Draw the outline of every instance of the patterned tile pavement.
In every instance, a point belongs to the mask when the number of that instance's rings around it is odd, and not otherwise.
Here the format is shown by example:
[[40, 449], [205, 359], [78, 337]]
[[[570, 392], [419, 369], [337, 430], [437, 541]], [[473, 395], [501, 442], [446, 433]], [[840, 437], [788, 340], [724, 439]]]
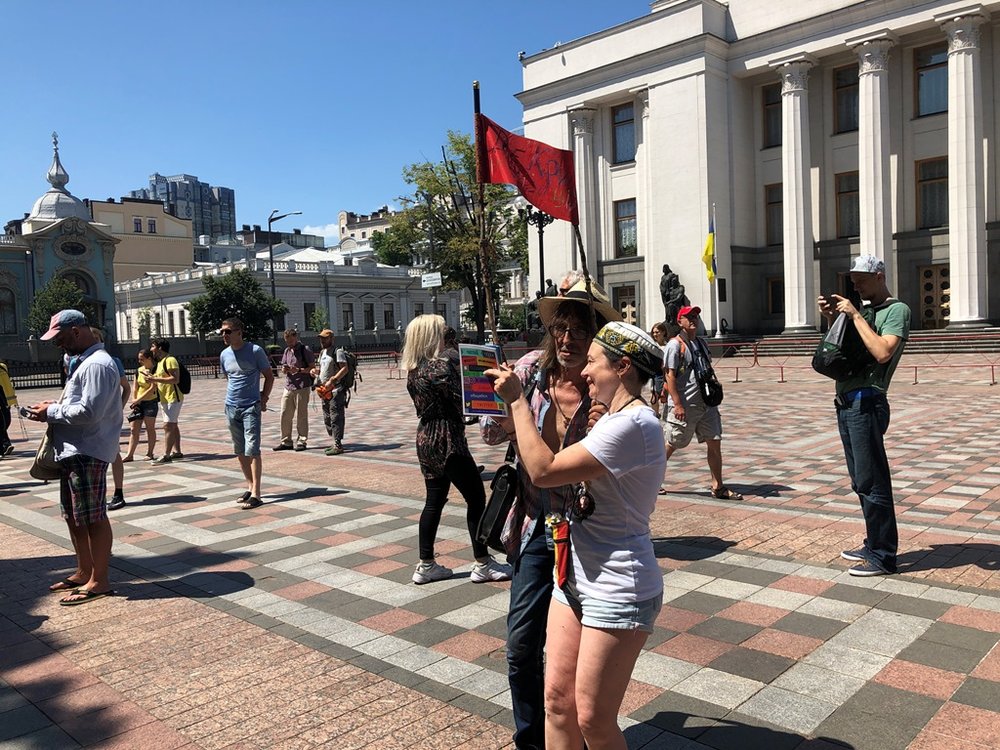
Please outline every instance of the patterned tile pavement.
[[[423, 489], [411, 444], [415, 422], [403, 385], [372, 369], [348, 412], [347, 454], [326, 458], [319, 411], [310, 414], [314, 434], [306, 453], [265, 453], [265, 506], [247, 513], [234, 506], [241, 487], [221, 417], [222, 381], [199, 380], [182, 416], [184, 460], [161, 468], [140, 461], [126, 466], [126, 508], [114, 513], [116, 599], [72, 609], [59, 608], [44, 585], [65, 575], [71, 563], [64, 525], [56, 513], [57, 488], [29, 481], [26, 471], [36, 429], [0, 467], [0, 639], [0, 747], [497, 748], [510, 746], [511, 717], [503, 651], [508, 585], [469, 583], [471, 556], [459, 497], [449, 505], [440, 531], [439, 556], [458, 572], [454, 580], [417, 587], [410, 583]], [[826, 384], [791, 368], [780, 385], [774, 373], [741, 371], [741, 382], [726, 386], [726, 479], [748, 496], [738, 505], [709, 498], [703, 450], [693, 445], [673, 458], [652, 528], [666, 588], [664, 609], [635, 670], [621, 713], [630, 747], [675, 750], [746, 748], [969, 750], [1000, 747], [1000, 491], [1000, 461], [983, 448], [997, 444], [1000, 428], [987, 417], [992, 391], [986, 385], [896, 381], [888, 445], [898, 489], [902, 576], [862, 580], [849, 578], [837, 556], [863, 534], [844, 471]], [[498, 463], [502, 450], [485, 447], [472, 435], [473, 453], [485, 465]], [[276, 443], [275, 414], [265, 428], [267, 447]], [[927, 414], [929, 404], [950, 415], [946, 425]]]

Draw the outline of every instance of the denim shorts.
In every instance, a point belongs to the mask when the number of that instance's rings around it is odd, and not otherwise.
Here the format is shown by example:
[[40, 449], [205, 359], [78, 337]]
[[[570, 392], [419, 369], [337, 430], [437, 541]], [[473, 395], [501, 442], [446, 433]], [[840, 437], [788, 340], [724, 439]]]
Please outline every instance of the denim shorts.
[[154, 418], [158, 415], [159, 405], [157, 400], [146, 400], [138, 403], [139, 410], [144, 418]]
[[641, 630], [649, 633], [653, 632], [654, 623], [662, 607], [662, 592], [655, 597], [641, 602], [617, 603], [589, 598], [581, 599], [571, 585], [567, 585], [568, 592], [554, 585], [552, 595], [555, 600], [570, 607], [580, 619], [582, 625], [593, 628], [613, 630]]
[[239, 407], [226, 405], [225, 410], [233, 445], [234, 454], [238, 456], [255, 457], [260, 455], [261, 417], [261, 406], [259, 402], [246, 407]]

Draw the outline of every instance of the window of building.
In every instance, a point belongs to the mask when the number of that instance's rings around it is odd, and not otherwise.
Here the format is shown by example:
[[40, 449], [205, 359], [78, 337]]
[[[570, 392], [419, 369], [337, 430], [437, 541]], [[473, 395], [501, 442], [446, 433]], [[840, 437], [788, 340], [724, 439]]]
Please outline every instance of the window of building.
[[835, 117], [834, 128], [835, 133], [858, 131], [859, 115], [859, 74], [857, 65], [847, 66], [833, 70], [834, 92], [834, 113]]
[[762, 86], [763, 128], [763, 148], [780, 146], [782, 141], [782, 116], [781, 93], [781, 83]]
[[276, 316], [274, 324], [275, 330], [281, 332], [286, 329], [286, 318], [285, 314], [281, 314]]
[[414, 303], [414, 317], [419, 316], [424, 314], [424, 303]]
[[138, 217], [133, 217], [133, 229], [134, 233], [142, 233], [142, 219]]
[[612, 108], [613, 163], [618, 164], [634, 161], [636, 148], [635, 133], [634, 107], [632, 103]]
[[361, 233], [361, 237], [362, 239], [366, 239], [367, 235], [367, 233], [366, 231], [362, 231]]
[[637, 251], [636, 199], [629, 199], [614, 202], [615, 224], [616, 257], [620, 258], [627, 257], [636, 257]]
[[154, 332], [156, 336], [162, 336], [161, 314], [157, 311], [154, 315]]
[[947, 47], [944, 43], [914, 50], [914, 65], [915, 113], [917, 117], [945, 112], [947, 111], [948, 86], [947, 56]]
[[394, 312], [394, 305], [390, 304], [385, 304], [383, 310], [383, 320], [385, 329], [391, 329], [395, 328], [396, 324]]
[[447, 320], [447, 304], [438, 304], [436, 308], [437, 314], [446, 319]]
[[354, 314], [353, 303], [342, 303], [342, 317], [341, 324], [343, 329], [346, 330], [352, 326], [354, 322]]
[[5, 335], [17, 334], [16, 309], [16, 304], [13, 290], [7, 287], [4, 287], [0, 289], [0, 334]]
[[365, 330], [373, 330], [375, 327], [375, 307], [374, 303], [364, 303], [363, 307], [364, 319], [364, 326]]
[[784, 280], [780, 277], [771, 277], [766, 279], [767, 287], [768, 313], [772, 315], [779, 315], [784, 314], [785, 310], [784, 301]]
[[616, 310], [621, 313], [624, 322], [632, 324], [637, 324], [637, 318], [636, 289], [634, 285], [623, 285], [612, 288], [612, 301]]
[[156, 223], [156, 219], [150, 217], [147, 221], [147, 227], [148, 233], [153, 234], [157, 233]]
[[179, 334], [183, 336], [188, 335], [186, 316], [185, 310], [182, 309], [178, 311], [178, 326]]
[[948, 166], [947, 157], [919, 161], [916, 164], [917, 200], [917, 218], [918, 226], [920, 229], [948, 226]]
[[783, 206], [782, 183], [765, 185], [765, 232], [767, 245], [783, 245]]
[[168, 336], [175, 336], [174, 315], [173, 311], [167, 311], [167, 326]]
[[849, 172], [835, 175], [836, 202], [837, 216], [837, 238], [860, 236], [859, 172]]
[[313, 325], [313, 318], [315, 314], [317, 305], [312, 302], [303, 303], [303, 312], [304, 330], [314, 330]]

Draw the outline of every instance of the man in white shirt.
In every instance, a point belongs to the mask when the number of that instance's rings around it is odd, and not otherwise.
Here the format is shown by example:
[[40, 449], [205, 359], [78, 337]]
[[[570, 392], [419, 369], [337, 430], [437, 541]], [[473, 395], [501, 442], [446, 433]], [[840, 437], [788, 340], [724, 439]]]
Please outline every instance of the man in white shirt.
[[50, 340], [70, 355], [79, 357], [79, 363], [69, 378], [59, 401], [43, 401], [28, 409], [30, 420], [50, 423], [56, 459], [61, 466], [60, 501], [77, 557], [77, 569], [73, 574], [51, 586], [49, 590], [70, 592], [59, 602], [66, 607], [82, 604], [113, 594], [108, 576], [113, 536], [106, 509], [106, 483], [108, 466], [119, 453], [119, 439], [122, 422], [120, 377], [116, 366], [100, 342], [96, 339], [83, 314], [75, 310], [62, 310], [52, 316], [49, 330], [41, 336], [41, 340]]

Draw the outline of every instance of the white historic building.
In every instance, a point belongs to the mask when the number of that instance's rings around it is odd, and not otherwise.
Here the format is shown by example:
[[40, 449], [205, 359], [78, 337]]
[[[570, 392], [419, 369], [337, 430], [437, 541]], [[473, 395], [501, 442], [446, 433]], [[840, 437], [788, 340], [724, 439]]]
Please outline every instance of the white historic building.
[[[421, 288], [421, 279], [407, 267], [393, 267], [376, 264], [373, 259], [365, 258], [352, 265], [317, 259], [326, 253], [320, 249], [292, 250], [274, 261], [276, 296], [288, 305], [288, 313], [278, 323], [279, 329], [293, 327], [310, 335], [318, 333], [309, 323], [318, 312], [337, 334], [379, 334], [403, 329], [414, 316], [434, 312], [443, 315], [449, 324], [458, 327], [462, 292], [439, 291], [432, 297], [433, 290]], [[195, 297], [205, 293], [203, 278], [210, 275], [223, 275], [239, 268], [250, 268], [265, 291], [270, 291], [269, 262], [259, 257], [230, 263], [206, 264], [182, 271], [157, 274], [115, 284], [116, 315], [120, 340], [135, 341], [139, 338], [140, 311], [149, 310], [151, 334], [169, 337], [193, 335], [186, 305]]]
[[[975, 328], [1000, 319], [1000, 275], [997, 172], [1000, 167], [1000, 117], [995, 93], [1000, 74], [1000, 1], [886, 0], [812, 0], [796, 3], [771, 0], [657, 0], [648, 15], [522, 59], [525, 135], [575, 152], [582, 234], [591, 270], [619, 306], [646, 328], [664, 316], [658, 287], [663, 264], [670, 264], [711, 331], [721, 316], [738, 333], [807, 332], [817, 327], [816, 294], [849, 291], [849, 257], [867, 252], [886, 259], [890, 288], [914, 310], [914, 328]], [[545, 230], [546, 269], [577, 267], [570, 225], [558, 221]], [[714, 204], [720, 304], [700, 262]], [[534, 243], [528, 257], [538, 259]]]

